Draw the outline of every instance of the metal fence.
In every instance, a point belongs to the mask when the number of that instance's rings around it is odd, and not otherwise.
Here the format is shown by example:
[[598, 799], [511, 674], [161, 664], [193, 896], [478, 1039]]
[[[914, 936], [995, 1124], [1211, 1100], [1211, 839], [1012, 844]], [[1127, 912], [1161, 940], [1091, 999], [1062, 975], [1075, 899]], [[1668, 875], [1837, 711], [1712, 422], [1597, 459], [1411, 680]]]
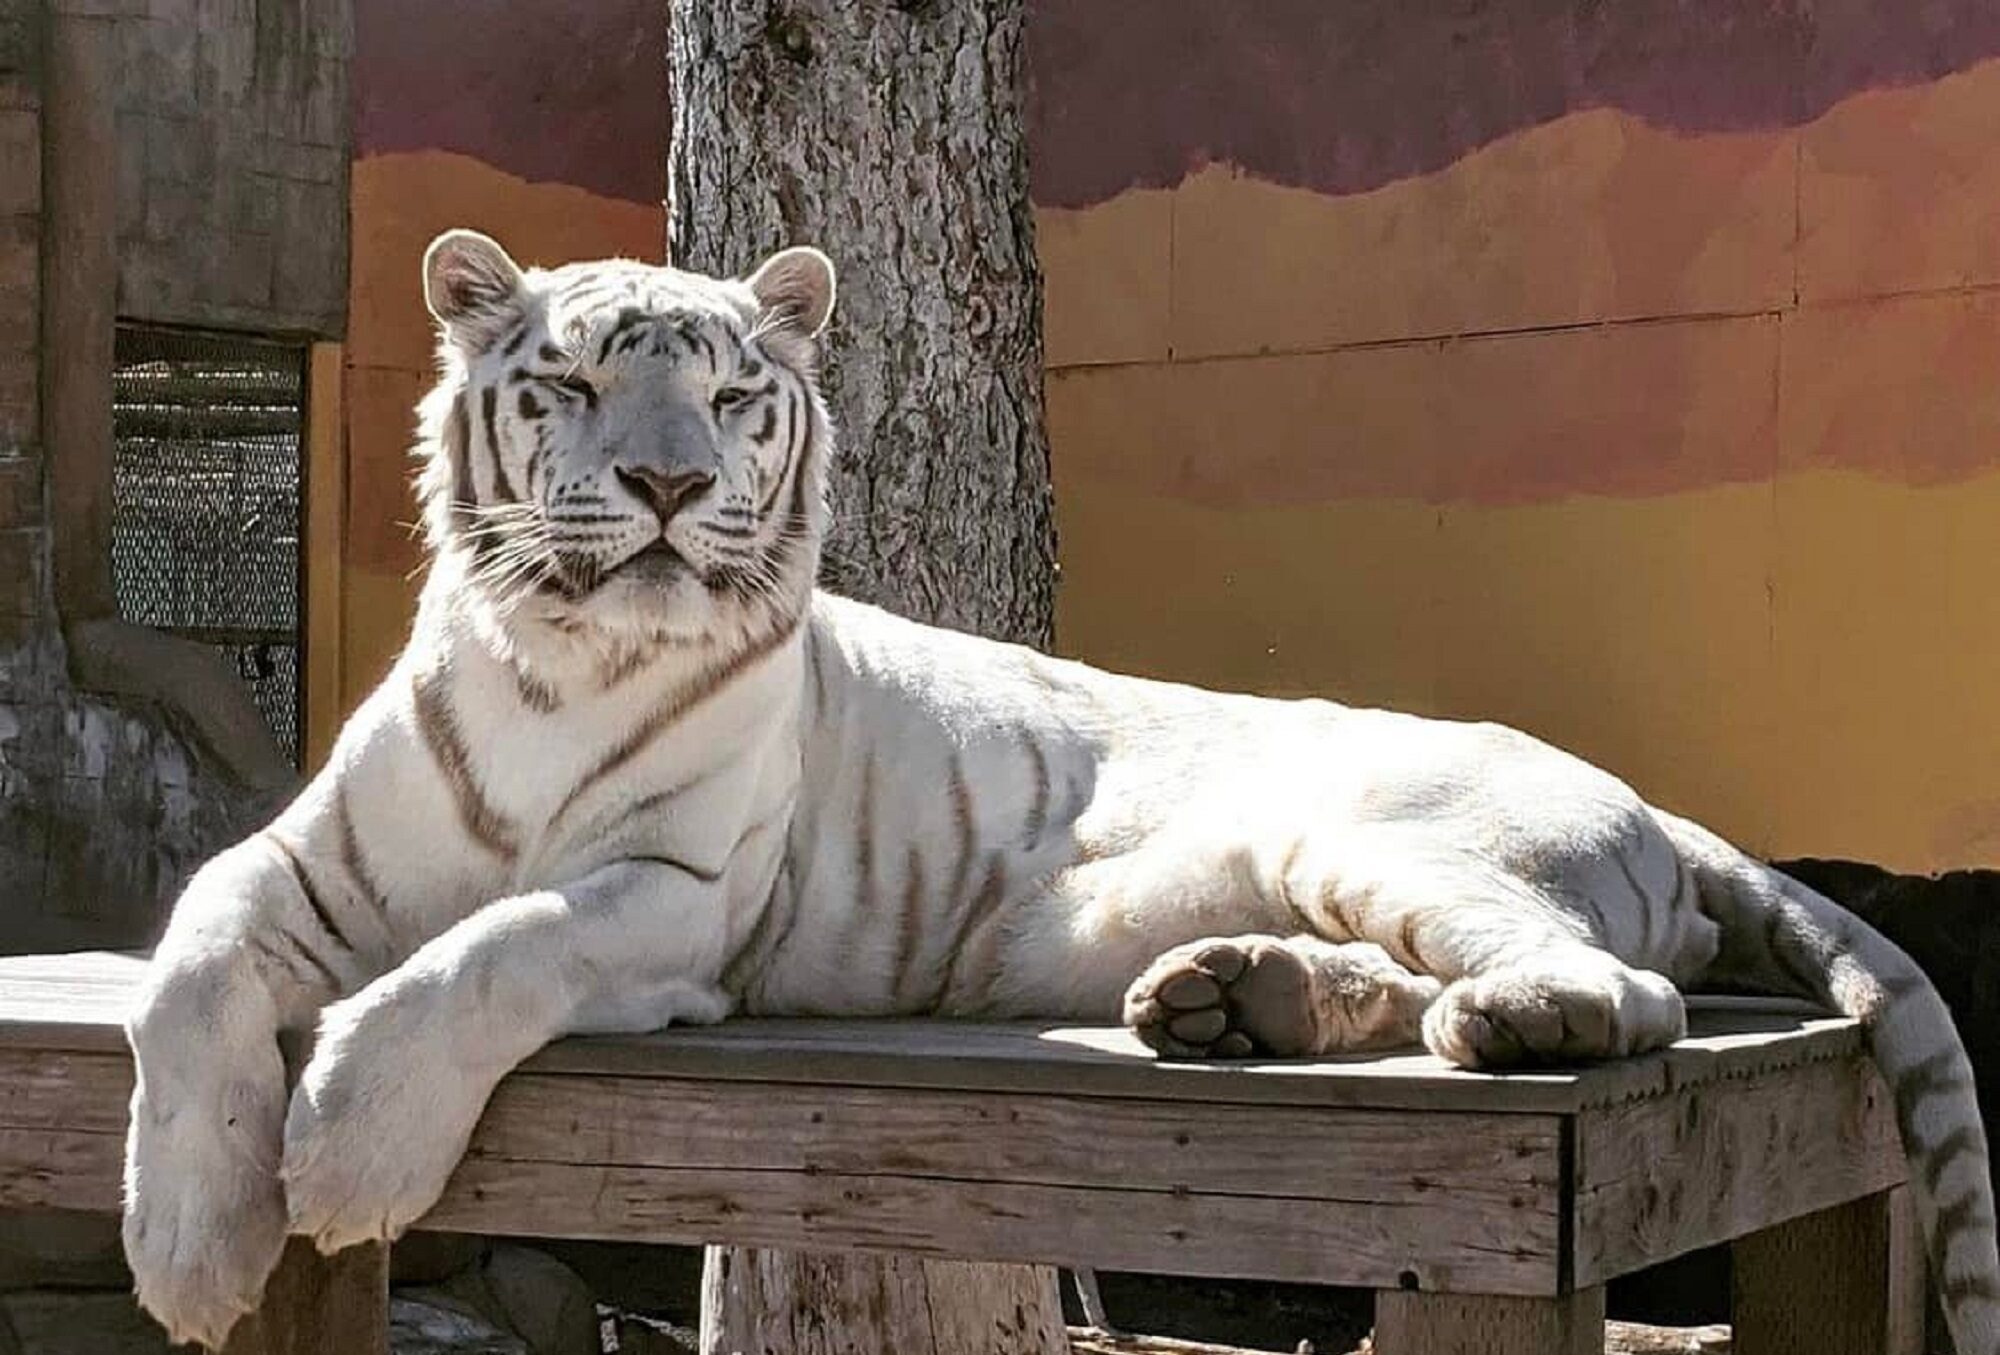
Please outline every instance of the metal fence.
[[121, 325], [115, 338], [113, 576], [121, 616], [216, 647], [229, 655], [281, 745], [298, 761], [301, 719], [301, 603], [306, 349], [301, 345], [244, 337]]

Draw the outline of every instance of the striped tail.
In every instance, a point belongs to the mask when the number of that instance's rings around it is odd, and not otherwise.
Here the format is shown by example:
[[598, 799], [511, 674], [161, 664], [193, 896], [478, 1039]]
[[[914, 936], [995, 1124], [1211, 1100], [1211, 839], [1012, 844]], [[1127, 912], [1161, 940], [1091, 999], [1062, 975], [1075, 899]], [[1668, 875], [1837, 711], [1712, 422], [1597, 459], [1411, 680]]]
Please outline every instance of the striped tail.
[[1722, 947], [1708, 977], [1742, 989], [1806, 997], [1858, 1020], [1866, 1032], [1873, 1057], [1893, 1097], [1913, 1193], [1945, 1314], [1958, 1355], [2000, 1355], [2000, 1255], [1986, 1135], [1981, 1122], [1970, 1062], [1945, 1003], [1914, 961], [1888, 939], [1825, 897], [1746, 856], [1705, 829], [1655, 810], [1698, 887], [1702, 910], [1722, 928]]

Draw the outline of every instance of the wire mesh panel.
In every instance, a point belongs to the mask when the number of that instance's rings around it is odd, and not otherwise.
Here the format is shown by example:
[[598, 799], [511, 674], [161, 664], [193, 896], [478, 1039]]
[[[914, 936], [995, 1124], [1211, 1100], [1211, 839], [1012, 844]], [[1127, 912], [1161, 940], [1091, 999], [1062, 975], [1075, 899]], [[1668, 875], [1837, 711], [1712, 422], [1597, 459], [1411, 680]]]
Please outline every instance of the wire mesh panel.
[[113, 579], [122, 617], [222, 649], [235, 665], [283, 748], [298, 761], [301, 719], [301, 597], [305, 348], [253, 338], [123, 326], [117, 331], [114, 409]]

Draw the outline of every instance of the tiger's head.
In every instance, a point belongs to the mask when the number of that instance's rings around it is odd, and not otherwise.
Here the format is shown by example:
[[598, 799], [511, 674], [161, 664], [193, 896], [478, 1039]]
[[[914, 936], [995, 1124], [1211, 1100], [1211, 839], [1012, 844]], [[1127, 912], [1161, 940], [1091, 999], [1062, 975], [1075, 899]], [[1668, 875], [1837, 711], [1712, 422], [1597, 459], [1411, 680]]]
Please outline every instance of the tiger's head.
[[619, 260], [523, 270], [490, 237], [454, 229], [432, 242], [423, 264], [425, 300], [441, 329], [441, 379], [422, 407], [420, 494], [430, 546], [462, 566], [462, 583], [498, 616], [537, 618], [618, 638], [678, 643], [746, 636], [800, 612], [812, 587], [826, 515], [824, 488], [833, 432], [815, 380], [816, 338], [831, 315], [836, 281], [827, 257], [809, 247], [782, 250], [741, 281]]

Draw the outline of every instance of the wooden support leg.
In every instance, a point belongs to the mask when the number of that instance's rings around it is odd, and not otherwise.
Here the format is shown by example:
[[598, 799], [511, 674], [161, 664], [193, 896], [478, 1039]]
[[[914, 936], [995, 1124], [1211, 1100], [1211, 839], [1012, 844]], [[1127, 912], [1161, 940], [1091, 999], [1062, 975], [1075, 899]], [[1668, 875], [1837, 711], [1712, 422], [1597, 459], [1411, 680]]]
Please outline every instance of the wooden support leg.
[[1442, 1294], [1384, 1290], [1376, 1293], [1373, 1355], [1602, 1355], [1604, 1348], [1604, 1289], [1599, 1285], [1561, 1297], [1537, 1298]]
[[262, 1307], [236, 1325], [222, 1355], [388, 1355], [388, 1286], [387, 1247], [376, 1243], [353, 1247], [329, 1257], [320, 1256], [307, 1238], [289, 1238], [285, 1253], [266, 1290]]
[[1898, 1189], [1806, 1216], [1741, 1239], [1734, 1244], [1734, 1349], [1738, 1355], [1922, 1355], [1926, 1296], [1924, 1251], [1906, 1189]]
[[810, 1253], [710, 1246], [703, 1279], [700, 1346], [702, 1355], [1027, 1355], [1066, 1355], [1069, 1349], [1056, 1272], [1051, 1267], [933, 1260], [896, 1254]]

